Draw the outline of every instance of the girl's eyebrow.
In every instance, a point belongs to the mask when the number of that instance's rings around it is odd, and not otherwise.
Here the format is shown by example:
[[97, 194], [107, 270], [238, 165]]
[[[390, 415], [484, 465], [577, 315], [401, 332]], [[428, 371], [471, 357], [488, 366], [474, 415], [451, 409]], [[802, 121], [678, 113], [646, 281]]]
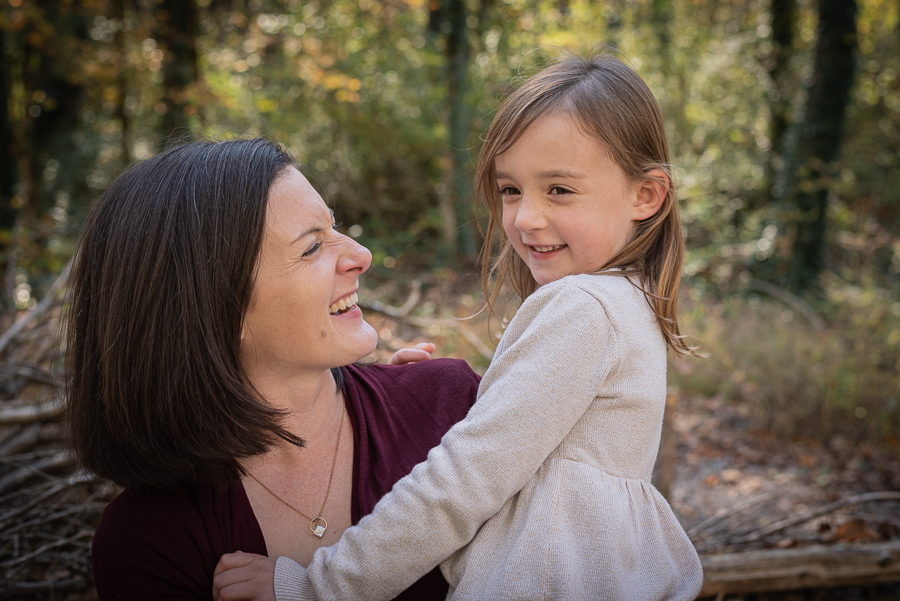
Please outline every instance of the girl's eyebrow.
[[555, 169], [553, 170], [545, 171], [539, 174], [539, 179], [554, 179], [559, 178], [580, 179], [584, 179], [588, 176], [586, 174], [578, 171], [573, 171], [565, 169]]
[[[559, 178], [580, 179], [584, 179], [588, 176], [585, 173], [563, 169], [556, 169], [542, 172], [538, 175], [539, 179], [554, 179]], [[497, 171], [495, 175], [496, 179], [512, 179], [506, 172]]]

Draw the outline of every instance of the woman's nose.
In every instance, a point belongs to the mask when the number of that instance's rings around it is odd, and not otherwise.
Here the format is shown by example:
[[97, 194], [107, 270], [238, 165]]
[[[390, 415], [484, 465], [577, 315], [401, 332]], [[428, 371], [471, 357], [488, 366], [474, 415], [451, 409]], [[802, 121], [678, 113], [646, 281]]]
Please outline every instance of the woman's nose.
[[546, 226], [546, 220], [540, 207], [534, 202], [523, 197], [518, 204], [515, 220], [515, 225], [517, 229], [523, 232], [529, 232], [541, 229]]
[[372, 256], [370, 251], [365, 247], [361, 245], [351, 238], [346, 237], [345, 244], [346, 244], [345, 251], [339, 259], [337, 267], [339, 273], [348, 273], [356, 271], [357, 275], [366, 271], [371, 264]]

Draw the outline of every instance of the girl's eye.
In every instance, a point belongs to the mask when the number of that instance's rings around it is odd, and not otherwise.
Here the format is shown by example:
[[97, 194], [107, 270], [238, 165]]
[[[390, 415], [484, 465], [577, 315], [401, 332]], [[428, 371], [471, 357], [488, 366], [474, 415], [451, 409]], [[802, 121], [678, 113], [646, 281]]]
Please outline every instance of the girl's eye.
[[505, 186], [500, 188], [500, 195], [503, 196], [515, 195], [519, 194], [519, 190], [511, 186]]
[[316, 242], [310, 249], [305, 252], [302, 256], [305, 257], [309, 256], [313, 254], [321, 247], [321, 243], [320, 242]]
[[570, 193], [570, 191], [560, 186], [552, 186], [549, 191], [551, 195], [560, 195]]

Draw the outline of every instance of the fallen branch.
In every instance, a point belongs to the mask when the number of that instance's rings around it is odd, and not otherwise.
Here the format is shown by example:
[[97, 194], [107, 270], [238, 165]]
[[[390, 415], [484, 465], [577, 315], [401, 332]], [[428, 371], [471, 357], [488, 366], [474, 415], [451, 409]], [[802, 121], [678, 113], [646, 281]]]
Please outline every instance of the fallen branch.
[[64, 409], [64, 404], [61, 398], [56, 398], [52, 400], [38, 405], [34, 405], [11, 407], [0, 409], [0, 425], [23, 423], [30, 423], [53, 418], [61, 414]]
[[42, 424], [34, 423], [27, 427], [16, 432], [0, 444], [0, 458], [17, 453], [32, 446], [39, 440], [43, 426]]
[[71, 267], [72, 261], [70, 261], [50, 287], [42, 300], [30, 311], [25, 315], [16, 321], [0, 338], [0, 354], [7, 346], [26, 326], [32, 319], [41, 315], [49, 309], [56, 301], [56, 295], [68, 279], [68, 275]]
[[791, 549], [761, 550], [727, 554], [701, 555], [704, 574], [704, 583], [699, 597], [717, 596], [721, 599], [727, 594], [736, 594], [809, 588], [821, 588], [883, 582], [900, 581], [900, 541], [859, 545], [814, 546]]
[[57, 468], [72, 463], [72, 455], [67, 451], [62, 451], [53, 456], [45, 458], [35, 462], [28, 466], [24, 466], [0, 478], [0, 493], [1, 493], [12, 487], [20, 484], [33, 476], [38, 475], [50, 478], [44, 471], [45, 470]]
[[768, 282], [760, 280], [753, 280], [747, 288], [766, 293], [794, 309], [804, 316], [817, 332], [825, 329], [825, 322], [812, 307], [801, 298], [782, 288]]
[[428, 328], [434, 325], [454, 329], [482, 355], [489, 360], [493, 358], [493, 351], [473, 332], [469, 329], [465, 327], [461, 321], [451, 318], [423, 318], [410, 316], [401, 319], [401, 321], [420, 328]]
[[900, 492], [889, 491], [860, 494], [830, 504], [820, 508], [808, 511], [786, 519], [776, 522], [765, 527], [751, 532], [733, 541], [734, 544], [739, 544], [758, 541], [766, 536], [786, 529], [792, 526], [800, 524], [832, 512], [847, 506], [866, 502], [879, 501], [900, 501]]
[[411, 290], [409, 295], [403, 305], [398, 308], [376, 301], [372, 301], [368, 303], [357, 303], [360, 307], [378, 312], [391, 317], [398, 318], [402, 318], [409, 314], [419, 301], [421, 297], [421, 281], [418, 279], [414, 279], [411, 284]]
[[11, 560], [0, 562], [0, 567], [6, 567], [19, 564], [38, 556], [50, 550], [73, 542], [82, 538], [89, 538], [93, 537], [94, 531], [82, 530], [74, 535], [45, 545], [29, 553]]
[[774, 493], [764, 493], [741, 502], [728, 508], [721, 509], [712, 516], [696, 525], [686, 532], [688, 537], [693, 539], [696, 535], [701, 534], [711, 526], [731, 516], [765, 501], [771, 498]]
[[56, 494], [65, 488], [66, 484], [55, 484], [54, 486], [40, 495], [31, 499], [30, 501], [18, 507], [16, 507], [8, 512], [0, 516], [0, 526], [4, 525], [4, 523], [28, 511], [42, 502], [46, 499]]
[[456, 330], [470, 344], [483, 356], [489, 360], [493, 358], [493, 351], [473, 332], [463, 325], [461, 321], [451, 318], [433, 318], [417, 317], [408, 315], [420, 298], [419, 290], [421, 286], [416, 279], [413, 283], [413, 290], [407, 300], [402, 307], [397, 308], [375, 301], [367, 304], [359, 303], [360, 307], [380, 313], [419, 328], [428, 328], [435, 325]]

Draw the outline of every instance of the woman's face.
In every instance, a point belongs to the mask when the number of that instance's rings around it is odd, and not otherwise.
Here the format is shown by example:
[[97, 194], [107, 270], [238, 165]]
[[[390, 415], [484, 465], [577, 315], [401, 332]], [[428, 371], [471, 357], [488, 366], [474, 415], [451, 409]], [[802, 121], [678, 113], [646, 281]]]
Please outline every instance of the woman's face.
[[302, 174], [292, 167], [284, 170], [270, 189], [264, 234], [254, 288], [242, 331], [241, 360], [249, 375], [295, 375], [303, 371], [318, 372], [357, 361], [376, 349], [377, 336], [373, 328], [363, 320], [361, 311], [355, 304], [359, 276], [370, 266], [371, 254], [367, 249], [335, 230], [332, 212]]

